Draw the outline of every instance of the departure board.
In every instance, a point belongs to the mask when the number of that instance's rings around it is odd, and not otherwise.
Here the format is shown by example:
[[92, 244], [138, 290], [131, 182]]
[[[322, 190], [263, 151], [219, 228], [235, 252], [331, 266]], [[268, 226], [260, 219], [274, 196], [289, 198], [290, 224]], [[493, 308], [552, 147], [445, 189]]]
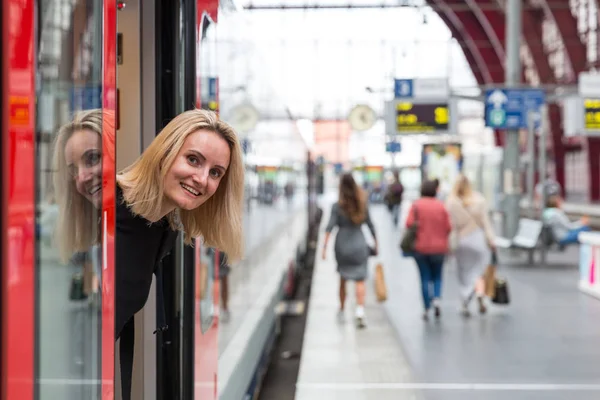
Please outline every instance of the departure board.
[[584, 99], [584, 124], [585, 130], [600, 130], [600, 99]]
[[448, 131], [450, 117], [449, 108], [447, 103], [424, 104], [417, 104], [410, 102], [397, 102], [395, 105], [395, 124], [397, 133], [422, 132], [424, 133], [429, 132]]

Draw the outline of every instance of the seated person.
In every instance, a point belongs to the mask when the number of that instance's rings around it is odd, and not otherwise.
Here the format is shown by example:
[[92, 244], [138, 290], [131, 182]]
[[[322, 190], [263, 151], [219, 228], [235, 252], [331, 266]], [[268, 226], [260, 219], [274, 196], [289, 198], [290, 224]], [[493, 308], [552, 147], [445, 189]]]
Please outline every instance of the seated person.
[[550, 227], [555, 241], [561, 246], [578, 243], [578, 235], [582, 232], [590, 231], [589, 222], [589, 218], [586, 216], [582, 217], [579, 221], [571, 222], [561, 207], [562, 205], [562, 199], [557, 194], [549, 197], [546, 203], [546, 208], [543, 213], [543, 223]]
[[555, 180], [551, 177], [547, 176], [546, 180], [537, 184], [534, 189], [534, 203], [535, 207], [539, 209], [541, 206], [542, 197], [542, 193], [544, 194], [546, 199], [547, 199], [553, 196], [560, 196], [562, 191], [561, 185]]

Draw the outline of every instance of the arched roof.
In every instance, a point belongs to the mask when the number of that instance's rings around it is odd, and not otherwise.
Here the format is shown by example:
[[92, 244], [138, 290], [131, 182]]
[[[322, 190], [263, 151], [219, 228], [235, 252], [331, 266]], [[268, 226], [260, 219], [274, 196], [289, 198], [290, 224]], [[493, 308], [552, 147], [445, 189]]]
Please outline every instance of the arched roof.
[[[500, 83], [504, 81], [505, 27], [505, 16], [500, 0], [427, 0], [446, 24], [460, 44], [479, 84]], [[587, 66], [585, 45], [578, 34], [577, 19], [573, 16], [566, 0], [559, 3], [555, 1], [551, 3], [547, 0], [541, 0], [535, 8], [526, 1], [523, 12], [523, 37], [532, 57], [533, 65], [540, 79], [540, 83], [555, 83], [555, 77], [542, 44], [542, 23], [545, 18], [556, 22], [560, 36], [565, 46], [568, 66], [571, 73], [567, 80], [574, 82], [579, 72], [584, 71]]]

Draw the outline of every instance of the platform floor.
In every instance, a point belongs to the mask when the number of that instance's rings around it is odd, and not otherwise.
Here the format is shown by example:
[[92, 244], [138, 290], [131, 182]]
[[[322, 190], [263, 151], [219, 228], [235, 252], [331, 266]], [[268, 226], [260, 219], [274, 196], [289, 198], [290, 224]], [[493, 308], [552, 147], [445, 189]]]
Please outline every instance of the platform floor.
[[[410, 368], [385, 309], [376, 302], [372, 289], [368, 291], [366, 303], [367, 329], [356, 329], [353, 318], [355, 305], [353, 284], [348, 285], [348, 298], [344, 323], [337, 322], [337, 312], [339, 308], [338, 293], [339, 278], [337, 273], [333, 250], [333, 242], [330, 242], [327, 260], [320, 259], [323, 237], [321, 233], [314, 273], [299, 374], [297, 385], [296, 400], [359, 400], [366, 399], [395, 400], [414, 400], [419, 399], [415, 391], [402, 389], [396, 390], [374, 388], [382, 383], [393, 384], [408, 384], [414, 381]], [[322, 229], [329, 216], [329, 208], [325, 206]], [[368, 290], [373, 287], [370, 281]]]
[[[397, 248], [400, 232], [393, 228], [388, 211], [383, 206], [372, 206], [371, 211], [380, 239], [380, 255], [376, 260], [385, 264], [389, 296], [385, 305], [378, 305], [371, 299], [367, 308], [370, 325], [365, 331], [357, 331], [349, 323], [341, 329], [334, 323], [337, 306], [337, 279], [332, 258], [325, 263], [319, 262], [316, 270], [309, 317], [297, 389], [298, 399], [388, 399], [421, 398], [427, 400], [512, 399], [589, 400], [600, 398], [600, 302], [577, 290], [578, 273], [576, 249], [550, 255], [550, 267], [526, 265], [526, 257], [516, 258], [503, 253], [499, 273], [508, 279], [512, 301], [509, 307], [491, 306], [487, 315], [464, 319], [458, 311], [460, 305], [455, 268], [451, 262], [446, 266], [441, 320], [425, 322], [421, 319], [422, 306], [416, 266], [412, 259], [400, 257]], [[372, 281], [367, 286], [372, 292]]]

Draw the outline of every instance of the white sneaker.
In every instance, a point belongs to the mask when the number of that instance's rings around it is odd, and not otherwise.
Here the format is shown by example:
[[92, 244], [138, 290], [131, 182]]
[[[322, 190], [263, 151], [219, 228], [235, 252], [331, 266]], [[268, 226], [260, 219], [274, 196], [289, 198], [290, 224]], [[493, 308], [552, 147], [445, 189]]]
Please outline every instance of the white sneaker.
[[358, 328], [364, 328], [366, 327], [365, 316], [364, 306], [358, 305], [356, 308], [355, 314], [356, 322]]
[[345, 315], [343, 310], [339, 310], [337, 314], [337, 319], [338, 323], [344, 323], [345, 321]]

